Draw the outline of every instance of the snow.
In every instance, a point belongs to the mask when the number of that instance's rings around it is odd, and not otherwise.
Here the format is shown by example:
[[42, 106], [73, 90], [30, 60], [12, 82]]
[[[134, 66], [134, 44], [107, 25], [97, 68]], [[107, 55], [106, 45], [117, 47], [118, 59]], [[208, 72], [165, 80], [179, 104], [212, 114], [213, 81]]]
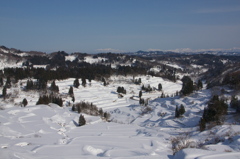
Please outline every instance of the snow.
[[104, 61], [108, 59], [100, 57], [97, 58], [94, 58], [91, 56], [86, 56], [84, 60], [86, 62], [91, 64], [94, 63], [98, 63], [102, 62], [102, 59]]
[[5, 58], [0, 55], [0, 70], [4, 70], [2, 69], [9, 67], [7, 68], [11, 68], [22, 67], [22, 62], [24, 61], [17, 61], [16, 63], [16, 61]]
[[75, 60], [77, 58], [73, 55], [67, 55], [69, 56], [65, 56], [65, 60], [67, 61], [71, 61], [71, 62]]
[[[104, 86], [102, 82], [92, 80], [90, 84], [87, 80], [86, 88], [81, 85], [74, 89], [75, 102], [85, 101], [91, 102], [111, 114], [111, 122], [107, 122], [96, 116], [84, 115], [88, 125], [77, 127], [79, 117], [79, 113], [71, 111], [72, 101], [67, 95], [69, 87], [73, 85], [74, 78], [59, 81], [55, 81], [64, 100], [64, 106], [60, 108], [57, 104], [39, 105], [35, 105], [39, 96], [38, 92], [30, 91], [26, 92], [21, 90], [20, 84], [8, 90], [9, 93], [14, 93], [14, 90], [18, 90], [13, 101], [0, 99], [0, 133], [0, 158], [8, 159], [29, 158], [47, 158], [51, 159], [60, 158], [87, 158], [91, 159], [100, 158], [110, 158], [167, 159], [196, 158], [200, 159], [225, 158], [237, 158], [240, 154], [240, 128], [239, 124], [227, 124], [220, 126], [201, 132], [198, 131], [198, 123], [204, 108], [211, 97], [211, 90], [203, 90], [195, 92], [189, 96], [184, 97], [158, 98], [163, 93], [157, 90], [150, 93], [144, 92], [142, 98], [149, 99], [149, 107], [151, 111], [146, 111], [146, 107], [139, 105], [139, 99], [138, 95], [142, 85], [137, 85], [132, 82], [133, 76], [111, 76], [109, 80], [110, 85]], [[161, 83], [165, 94], [171, 95], [181, 90], [182, 85], [181, 81], [173, 82], [158, 77], [146, 76], [136, 76], [135, 79], [141, 78], [142, 84], [157, 88], [158, 84]], [[182, 138], [184, 143], [191, 142], [192, 148], [188, 148], [178, 151], [174, 156], [171, 141], [175, 138], [183, 135], [188, 134], [186, 138]], [[181, 105], [183, 104], [187, 112], [180, 118], [175, 118], [174, 113], [176, 105]], [[124, 87], [128, 93], [119, 99], [116, 91], [118, 86]], [[20, 107], [20, 103], [24, 97], [29, 101], [27, 107]], [[204, 147], [198, 146], [201, 142], [207, 141]], [[26, 79], [18, 81], [26, 86]], [[219, 137], [222, 142], [215, 143]]]
[[9, 53], [9, 51], [4, 49], [0, 48], [0, 52], [1, 51], [5, 53]]
[[46, 68], [47, 65], [33, 65], [34, 68]]

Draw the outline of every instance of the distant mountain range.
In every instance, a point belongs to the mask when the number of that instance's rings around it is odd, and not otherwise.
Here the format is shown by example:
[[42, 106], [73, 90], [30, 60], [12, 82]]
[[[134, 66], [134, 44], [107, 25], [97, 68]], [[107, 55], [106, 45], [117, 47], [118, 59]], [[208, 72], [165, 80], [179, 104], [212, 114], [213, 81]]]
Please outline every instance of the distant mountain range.
[[[144, 51], [140, 50], [135, 52], [128, 52], [122, 53], [121, 51], [121, 54], [133, 55], [146, 56], [156, 55], [173, 54], [185, 54], [189, 55], [194, 54], [206, 54], [219, 55], [236, 56], [240, 56], [240, 48], [224, 49], [204, 49], [194, 50], [187, 48], [183, 49], [167, 50], [166, 50], [148, 49], [150, 50]], [[5, 47], [6, 46], [0, 46], [0, 53], [11, 53], [20, 56], [32, 56], [36, 55], [40, 56], [46, 54], [45, 52], [37, 51], [23, 51], [18, 49]], [[101, 53], [100, 51], [99, 53]]]

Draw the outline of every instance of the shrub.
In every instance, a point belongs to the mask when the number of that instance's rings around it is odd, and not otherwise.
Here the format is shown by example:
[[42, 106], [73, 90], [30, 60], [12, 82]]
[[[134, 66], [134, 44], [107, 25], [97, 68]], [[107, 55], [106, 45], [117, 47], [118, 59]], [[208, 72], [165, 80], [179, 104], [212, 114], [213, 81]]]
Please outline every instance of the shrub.
[[22, 102], [22, 105], [25, 107], [28, 103], [27, 99], [25, 97]]

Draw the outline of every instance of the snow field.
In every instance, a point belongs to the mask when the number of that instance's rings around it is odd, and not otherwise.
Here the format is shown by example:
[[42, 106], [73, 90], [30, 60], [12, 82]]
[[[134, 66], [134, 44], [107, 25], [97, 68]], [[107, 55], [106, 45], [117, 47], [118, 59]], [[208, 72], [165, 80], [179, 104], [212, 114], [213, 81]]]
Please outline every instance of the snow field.
[[[71, 107], [66, 106], [68, 103], [73, 104], [70, 97], [67, 96], [69, 89], [75, 79], [69, 79], [55, 82], [59, 87], [59, 92], [64, 98], [64, 106], [60, 107], [54, 104], [44, 105], [35, 105], [39, 97], [39, 93], [32, 91], [26, 92], [22, 91], [20, 86], [15, 87], [19, 92], [13, 103], [7, 100], [0, 103], [5, 109], [0, 111], [0, 158], [12, 159], [25, 158], [86, 158], [92, 159], [99, 158], [142, 158], [146, 159], [163, 158], [169, 159], [194, 158], [220, 158], [219, 153], [232, 159], [239, 154], [240, 146], [240, 125], [224, 125], [215, 127], [209, 131], [199, 132], [197, 127], [199, 120], [202, 115], [202, 111], [211, 97], [211, 90], [205, 90], [199, 91], [187, 97], [159, 98], [162, 92], [156, 91], [149, 93], [143, 92], [143, 99], [150, 99], [148, 107], [152, 110], [146, 113], [144, 106], [140, 106], [138, 96], [141, 86], [133, 84], [131, 81], [134, 77], [112, 76], [109, 85], [105, 86], [100, 82], [92, 80], [91, 84], [87, 81], [87, 87], [80, 86], [74, 89], [75, 102], [85, 101], [91, 102], [106, 111], [110, 112], [112, 122], [105, 122], [99, 117], [91, 116], [84, 114], [88, 125], [80, 127], [75, 126], [78, 124], [79, 114], [71, 111]], [[180, 151], [173, 156], [171, 140], [177, 137], [185, 134], [189, 134], [189, 140], [195, 144], [208, 140], [209, 144], [203, 146], [207, 150], [193, 149], [185, 149]], [[164, 93], [170, 95], [181, 89], [181, 81], [175, 83], [156, 77], [147, 76], [149, 77], [139, 76], [134, 79], [141, 78], [144, 85], [150, 84], [153, 87], [157, 87], [160, 82], [162, 84]], [[175, 118], [174, 115], [176, 105], [184, 105], [186, 112], [181, 118]], [[119, 99], [116, 91], [118, 86], [124, 87], [128, 93]], [[23, 98], [27, 98], [29, 104], [25, 107], [20, 107], [17, 103], [21, 102]], [[209, 143], [215, 141], [216, 137], [223, 138], [222, 142], [215, 144]], [[26, 80], [21, 81], [25, 86]], [[12, 89], [8, 92], [14, 92]]]

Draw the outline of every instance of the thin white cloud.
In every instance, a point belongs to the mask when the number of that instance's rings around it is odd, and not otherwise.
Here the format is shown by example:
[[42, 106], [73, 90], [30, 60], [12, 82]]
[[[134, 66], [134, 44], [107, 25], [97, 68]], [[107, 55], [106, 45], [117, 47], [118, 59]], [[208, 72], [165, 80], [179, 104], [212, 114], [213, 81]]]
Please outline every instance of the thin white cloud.
[[98, 49], [95, 51], [100, 52], [105, 52], [103, 53], [108, 52], [119, 53], [124, 52], [126, 51], [115, 49], [109, 48], [105, 48], [103, 49]]
[[220, 8], [210, 8], [202, 9], [195, 11], [198, 13], [205, 13], [203, 14], [212, 13], [220, 13], [235, 12], [239, 12], [240, 10], [240, 6], [236, 6], [236, 7]]

